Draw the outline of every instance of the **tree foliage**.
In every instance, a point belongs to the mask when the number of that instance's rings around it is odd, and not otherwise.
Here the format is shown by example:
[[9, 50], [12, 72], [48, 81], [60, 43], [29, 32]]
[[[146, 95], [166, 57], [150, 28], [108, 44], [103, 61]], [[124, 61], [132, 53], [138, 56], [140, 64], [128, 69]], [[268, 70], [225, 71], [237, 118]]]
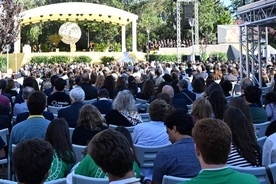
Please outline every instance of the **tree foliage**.
[[2, 3], [2, 5], [0, 5], [0, 51], [3, 51], [5, 47], [10, 44], [15, 42], [17, 40], [18, 36], [19, 18], [19, 14], [21, 11], [21, 5], [16, 1], [14, 2], [10, 0], [3, 0]]

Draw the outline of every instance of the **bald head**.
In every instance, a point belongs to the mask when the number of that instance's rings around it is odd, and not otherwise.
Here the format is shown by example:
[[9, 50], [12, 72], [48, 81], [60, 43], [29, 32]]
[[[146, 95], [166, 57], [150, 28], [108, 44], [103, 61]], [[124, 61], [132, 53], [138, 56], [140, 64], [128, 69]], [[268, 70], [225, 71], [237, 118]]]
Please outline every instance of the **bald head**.
[[244, 91], [248, 86], [253, 86], [253, 82], [248, 78], [243, 78], [241, 82], [241, 87]]
[[170, 95], [171, 98], [175, 97], [174, 96], [174, 91], [172, 87], [173, 86], [167, 85], [165, 85], [162, 89], [162, 93], [166, 93]]

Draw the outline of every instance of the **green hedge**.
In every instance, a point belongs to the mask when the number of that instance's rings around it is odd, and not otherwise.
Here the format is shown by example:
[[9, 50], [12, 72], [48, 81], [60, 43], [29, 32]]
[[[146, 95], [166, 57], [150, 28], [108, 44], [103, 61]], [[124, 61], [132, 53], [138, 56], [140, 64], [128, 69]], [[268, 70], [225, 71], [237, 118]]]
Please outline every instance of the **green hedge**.
[[[149, 60], [152, 61], [168, 62], [177, 62], [177, 56], [176, 54], [172, 55], [164, 55], [150, 54], [149, 56]], [[148, 55], [144, 56], [147, 57], [147, 56]]]
[[69, 57], [71, 56], [35, 56], [31, 58], [30, 63], [34, 63], [41, 64], [41, 63], [48, 64], [53, 64], [58, 63], [56, 64], [66, 63], [77, 62], [75, 63], [80, 63], [84, 62], [89, 63], [93, 60], [90, 57], [86, 56], [76, 56], [72, 58]]
[[89, 63], [93, 60], [89, 57], [87, 56], [78, 56], [74, 57], [72, 61], [76, 63]]
[[101, 60], [101, 64], [106, 65], [111, 62], [115, 60], [116, 59], [112, 56], [113, 57], [104, 56], [100, 58]]
[[0, 69], [2, 72], [6, 72], [7, 67], [7, 63], [6, 56], [0, 56]]

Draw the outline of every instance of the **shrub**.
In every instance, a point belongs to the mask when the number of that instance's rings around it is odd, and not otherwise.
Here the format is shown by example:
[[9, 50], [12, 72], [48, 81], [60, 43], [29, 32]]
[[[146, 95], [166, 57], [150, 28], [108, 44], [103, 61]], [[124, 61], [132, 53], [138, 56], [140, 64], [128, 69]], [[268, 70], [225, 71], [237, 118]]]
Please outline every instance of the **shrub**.
[[70, 57], [68, 56], [52, 56], [48, 59], [48, 63], [53, 64], [57, 63], [58, 64], [65, 63], [69, 63], [70, 61]]
[[211, 56], [213, 60], [216, 60], [217, 56], [219, 56], [220, 61], [227, 61], [228, 57], [227, 59], [227, 53], [221, 52], [213, 52], [209, 55]]
[[112, 57], [104, 56], [102, 57], [101, 58], [101, 64], [107, 65], [109, 63], [115, 60], [113, 56]]
[[[177, 62], [177, 56], [176, 54], [172, 55], [164, 55], [150, 54], [149, 56], [149, 60], [152, 61], [167, 62]], [[146, 56], [147, 58], [147, 55]]]
[[94, 50], [97, 52], [104, 52], [106, 50], [107, 44], [105, 43], [96, 43], [94, 47]]
[[7, 66], [7, 61], [6, 56], [0, 56], [0, 71], [5, 72], [6, 72]]
[[42, 64], [40, 63], [48, 64], [48, 58], [50, 57], [44, 56], [35, 56], [31, 58], [30, 63], [31, 63]]
[[91, 63], [92, 59], [90, 57], [86, 56], [78, 56], [74, 57], [72, 62], [79, 63]]

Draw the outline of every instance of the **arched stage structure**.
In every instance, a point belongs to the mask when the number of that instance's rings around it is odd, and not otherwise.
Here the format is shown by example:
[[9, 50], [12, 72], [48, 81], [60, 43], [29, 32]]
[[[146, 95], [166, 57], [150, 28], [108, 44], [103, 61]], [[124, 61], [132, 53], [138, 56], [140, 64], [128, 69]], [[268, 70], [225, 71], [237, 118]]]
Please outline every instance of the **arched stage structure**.
[[[132, 51], [135, 52], [137, 51], [137, 28], [136, 28], [138, 16], [120, 9], [103, 5], [90, 3], [78, 2], [67, 2], [65, 3], [60, 3], [47, 5], [28, 10], [21, 13], [21, 18], [20, 27], [25, 25], [48, 21], [55, 21], [59, 20], [70, 21], [95, 21], [108, 23], [121, 26], [122, 47], [122, 51], [125, 52], [126, 50], [126, 25], [132, 22]], [[15, 52], [20, 54], [20, 39], [15, 43]], [[19, 33], [19, 39], [21, 35]]]

